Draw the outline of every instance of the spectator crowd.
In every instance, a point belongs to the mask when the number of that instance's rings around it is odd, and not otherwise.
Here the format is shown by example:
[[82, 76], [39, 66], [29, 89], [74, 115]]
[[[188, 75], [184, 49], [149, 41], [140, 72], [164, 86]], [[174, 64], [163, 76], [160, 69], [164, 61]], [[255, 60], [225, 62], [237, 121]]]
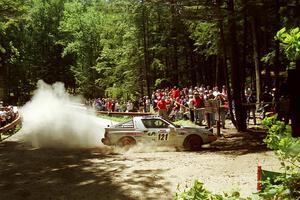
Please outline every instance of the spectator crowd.
[[116, 100], [109, 98], [98, 98], [93, 101], [92, 104], [95, 109], [99, 111], [118, 112], [156, 112], [160, 115], [171, 120], [188, 119], [200, 125], [207, 124], [208, 119], [212, 125], [214, 125], [216, 116], [212, 112], [208, 116], [204, 111], [205, 101], [212, 100], [218, 100], [221, 106], [221, 114], [222, 124], [225, 128], [225, 116], [227, 112], [227, 91], [224, 85], [220, 91], [218, 87], [209, 88], [211, 86], [204, 87], [203, 85], [199, 87], [188, 87], [180, 88], [176, 86], [169, 88], [157, 89], [153, 92], [151, 96], [144, 96], [140, 98], [134, 102], [130, 100], [124, 103], [120, 103]]
[[[148, 112], [157, 113], [160, 115], [173, 121], [183, 119], [188, 119], [198, 125], [206, 125], [210, 126], [215, 125], [217, 120], [220, 120], [221, 127], [225, 128], [225, 121], [229, 114], [228, 91], [224, 84], [220, 90], [218, 86], [213, 87], [201, 85], [202, 86], [193, 86], [180, 88], [176, 86], [157, 89], [152, 92], [151, 96], [145, 96], [141, 97], [136, 101], [129, 100], [123, 103], [119, 103], [119, 101], [108, 98], [99, 98], [94, 100], [92, 104], [98, 111], [119, 112]], [[244, 102], [247, 112], [247, 122], [249, 123], [251, 118], [256, 125], [257, 112], [261, 112], [261, 118], [265, 117], [267, 112], [271, 112], [274, 108], [275, 89], [269, 90], [268, 87], [265, 87], [260, 100], [262, 104], [257, 107], [257, 98], [254, 90], [247, 88], [245, 91], [245, 97]], [[231, 104], [234, 115], [234, 101]], [[286, 120], [287, 118], [283, 113], [283, 116]], [[210, 106], [211, 111], [207, 110]], [[219, 110], [215, 109], [219, 106]]]
[[4, 106], [2, 101], [0, 101], [0, 128], [5, 126], [6, 125], [10, 123], [16, 118], [17, 114], [17, 109], [12, 106]]
[[[217, 86], [212, 88], [209, 86], [200, 85], [195, 87], [191, 86], [189, 87], [185, 87], [181, 89], [175, 86], [172, 88], [158, 89], [152, 93], [151, 100], [151, 105], [153, 109], [159, 113], [159, 115], [172, 120], [188, 119], [195, 123], [199, 125], [215, 125], [217, 117], [220, 117], [222, 127], [225, 128], [225, 120], [228, 108], [227, 91], [226, 87], [224, 85], [220, 90]], [[211, 106], [212, 109], [218, 107], [211, 104], [205, 106], [206, 102], [210, 102], [209, 101], [217, 103], [220, 108], [220, 112], [216, 112], [216, 110], [209, 112], [204, 109]]]

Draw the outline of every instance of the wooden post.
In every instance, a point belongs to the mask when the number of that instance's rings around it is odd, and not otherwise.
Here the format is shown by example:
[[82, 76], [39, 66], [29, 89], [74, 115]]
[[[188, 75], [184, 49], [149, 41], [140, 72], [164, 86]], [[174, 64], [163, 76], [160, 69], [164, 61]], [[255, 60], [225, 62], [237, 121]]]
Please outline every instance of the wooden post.
[[262, 168], [260, 163], [258, 163], [257, 170], [257, 191], [259, 191], [260, 193], [261, 189], [261, 184], [262, 172]]

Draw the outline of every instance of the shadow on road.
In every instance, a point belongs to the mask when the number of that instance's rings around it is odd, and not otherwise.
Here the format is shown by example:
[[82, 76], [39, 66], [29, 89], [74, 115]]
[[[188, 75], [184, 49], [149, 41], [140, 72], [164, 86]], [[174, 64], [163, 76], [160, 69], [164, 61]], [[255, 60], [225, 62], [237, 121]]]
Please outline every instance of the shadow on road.
[[[141, 199], [139, 195], [143, 195], [143, 199], [158, 199], [163, 195], [170, 192], [166, 181], [162, 183], [163, 177], [161, 176], [162, 170], [135, 170], [133, 175], [127, 176], [125, 180], [122, 180], [124, 170], [129, 169], [122, 155], [114, 155], [103, 152], [99, 149], [34, 149], [18, 142], [2, 142], [0, 145], [0, 199], [22, 200], [27, 199], [33, 200], [38, 199], [54, 199], [52, 200], [63, 199], [81, 200], [110, 199], [119, 200]], [[141, 194], [131, 194], [135, 187]], [[152, 187], [157, 187], [158, 185], [160, 189], [152, 190], [148, 190]]]
[[248, 129], [248, 131], [239, 133], [234, 130], [228, 130], [224, 131], [224, 134], [216, 141], [206, 148], [204, 148], [204, 151], [215, 152], [227, 154], [238, 155], [242, 155], [250, 153], [257, 153], [267, 151], [269, 150], [266, 145], [263, 141], [267, 134], [266, 131], [262, 130]]

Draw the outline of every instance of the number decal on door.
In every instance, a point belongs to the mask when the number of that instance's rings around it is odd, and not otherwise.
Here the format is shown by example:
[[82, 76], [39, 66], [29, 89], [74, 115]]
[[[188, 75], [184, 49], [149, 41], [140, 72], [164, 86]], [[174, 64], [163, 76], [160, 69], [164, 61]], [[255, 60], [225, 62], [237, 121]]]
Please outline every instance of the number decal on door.
[[161, 133], [159, 134], [158, 135], [158, 140], [168, 140], [169, 138], [168, 134], [166, 133]]

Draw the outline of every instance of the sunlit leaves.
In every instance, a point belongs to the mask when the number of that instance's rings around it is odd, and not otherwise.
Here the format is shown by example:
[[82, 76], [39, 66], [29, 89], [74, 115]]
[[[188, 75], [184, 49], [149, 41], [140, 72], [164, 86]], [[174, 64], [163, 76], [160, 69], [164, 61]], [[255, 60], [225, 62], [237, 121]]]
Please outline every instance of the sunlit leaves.
[[218, 38], [220, 37], [216, 23], [206, 22], [191, 22], [193, 23], [189, 23], [189, 29], [191, 34], [190, 36], [194, 41], [195, 39], [195, 43], [194, 45], [196, 46], [195, 50], [201, 54], [208, 56], [213, 55], [217, 55], [219, 47]]
[[300, 32], [299, 27], [298, 27], [288, 30], [285, 28], [283, 28], [277, 32], [276, 37], [276, 39], [280, 40], [282, 44], [284, 51], [288, 59], [291, 61], [299, 60], [300, 58]]
[[289, 125], [285, 125], [284, 122], [283, 122], [276, 120], [276, 116], [274, 117], [267, 118], [263, 120], [263, 124], [267, 127], [268, 127], [268, 135], [265, 140], [269, 148], [274, 149], [281, 160], [293, 163], [293, 167], [297, 166], [298, 170], [300, 170], [300, 165], [299, 167], [300, 159], [300, 139], [291, 137], [291, 128]]
[[[59, 42], [65, 46], [63, 56], [70, 54], [75, 56], [76, 60], [76, 64], [72, 69], [75, 74], [78, 86], [82, 89], [79, 90], [84, 93], [89, 93], [91, 88], [102, 91], [107, 90], [107, 94], [113, 94], [118, 97], [123, 95], [114, 93], [122, 93], [126, 94], [125, 90], [134, 92], [136, 85], [137, 76], [133, 75], [138, 72], [132, 69], [137, 66], [138, 58], [137, 38], [135, 32], [135, 27], [130, 16], [130, 7], [135, 6], [125, 1], [72, 1], [65, 4], [64, 15], [59, 28], [60, 32], [67, 36]], [[121, 86], [122, 90], [114, 89]]]

